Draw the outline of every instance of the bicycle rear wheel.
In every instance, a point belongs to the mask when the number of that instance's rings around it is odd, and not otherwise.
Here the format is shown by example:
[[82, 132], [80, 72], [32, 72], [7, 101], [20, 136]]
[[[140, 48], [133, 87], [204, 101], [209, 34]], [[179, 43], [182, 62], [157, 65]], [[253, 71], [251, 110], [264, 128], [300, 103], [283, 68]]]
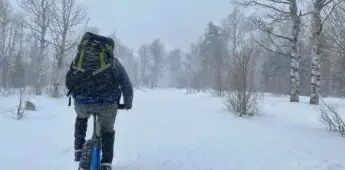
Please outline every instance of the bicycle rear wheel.
[[91, 164], [93, 148], [97, 145], [97, 141], [93, 139], [89, 139], [91, 140], [86, 141], [84, 146], [82, 150], [81, 157], [79, 164], [79, 169], [82, 170], [91, 170]]

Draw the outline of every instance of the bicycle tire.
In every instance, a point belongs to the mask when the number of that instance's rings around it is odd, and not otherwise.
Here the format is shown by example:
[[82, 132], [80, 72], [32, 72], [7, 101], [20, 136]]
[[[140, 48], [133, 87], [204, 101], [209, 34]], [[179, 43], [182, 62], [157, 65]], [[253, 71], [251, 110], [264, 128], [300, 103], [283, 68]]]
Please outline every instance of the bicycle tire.
[[97, 141], [93, 139], [89, 139], [91, 140], [86, 141], [84, 145], [82, 150], [81, 157], [79, 164], [79, 168], [83, 170], [91, 170], [91, 163], [92, 153], [93, 147], [97, 145]]

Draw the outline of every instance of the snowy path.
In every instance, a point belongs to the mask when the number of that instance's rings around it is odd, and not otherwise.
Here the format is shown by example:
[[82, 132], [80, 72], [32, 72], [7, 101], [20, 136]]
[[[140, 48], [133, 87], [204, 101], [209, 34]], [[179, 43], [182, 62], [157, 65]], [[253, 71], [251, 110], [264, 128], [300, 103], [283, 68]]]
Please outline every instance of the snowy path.
[[[148, 92], [136, 91], [134, 107], [132, 111], [120, 111], [116, 121], [116, 130], [114, 170], [229, 170], [233, 169], [241, 170], [345, 170], [345, 139], [335, 134], [314, 127], [309, 115], [313, 115], [312, 109], [301, 104], [295, 108], [289, 107], [279, 99], [265, 99], [264, 111], [268, 111], [265, 116], [248, 119], [241, 119], [235, 118], [231, 115], [225, 115], [221, 101], [206, 94], [186, 95], [178, 91], [159, 90]], [[16, 121], [8, 116], [0, 116], [0, 126], [2, 137], [0, 143], [0, 164], [7, 169], [16, 170], [28, 169], [37, 170], [71, 170], [76, 169], [77, 165], [73, 160], [73, 126], [75, 113], [72, 107], [67, 107], [67, 99], [38, 99], [40, 111], [36, 113], [31, 113], [27, 119], [22, 121]], [[10, 100], [6, 100], [1, 110], [5, 110], [11, 106]]]

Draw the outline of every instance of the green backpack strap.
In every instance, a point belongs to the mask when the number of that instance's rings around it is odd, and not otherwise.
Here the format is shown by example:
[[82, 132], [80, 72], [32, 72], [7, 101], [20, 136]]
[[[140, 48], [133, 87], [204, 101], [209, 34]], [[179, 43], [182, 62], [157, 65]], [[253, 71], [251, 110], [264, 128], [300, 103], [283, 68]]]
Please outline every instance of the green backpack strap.
[[98, 74], [99, 73], [112, 66], [112, 63], [105, 64], [105, 53], [108, 52], [112, 52], [112, 48], [114, 47], [110, 46], [112, 45], [106, 44], [104, 48], [103, 46], [99, 55], [100, 59], [100, 69], [97, 70], [92, 73], [94, 75]]
[[74, 65], [72, 67], [77, 70], [83, 72], [86, 70], [82, 68], [82, 65], [84, 56], [85, 50], [84, 46], [89, 42], [87, 41], [89, 40], [85, 39], [84, 40], [83, 39], [80, 47], [81, 49], [77, 63]]

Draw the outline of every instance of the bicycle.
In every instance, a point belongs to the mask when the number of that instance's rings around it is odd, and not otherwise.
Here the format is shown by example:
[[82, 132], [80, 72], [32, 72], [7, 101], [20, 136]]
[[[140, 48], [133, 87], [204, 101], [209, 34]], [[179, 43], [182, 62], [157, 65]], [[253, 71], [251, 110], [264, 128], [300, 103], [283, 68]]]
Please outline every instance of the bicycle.
[[[100, 132], [101, 132], [100, 123], [99, 125], [98, 117], [99, 113], [92, 113], [93, 119], [93, 131], [92, 138], [86, 141], [84, 146], [82, 150], [81, 158], [79, 164], [78, 170], [100, 170], [101, 166], [101, 162], [100, 164], [101, 158], [102, 140]], [[122, 110], [124, 109], [124, 105], [123, 104], [119, 104], [118, 106], [118, 110]]]

